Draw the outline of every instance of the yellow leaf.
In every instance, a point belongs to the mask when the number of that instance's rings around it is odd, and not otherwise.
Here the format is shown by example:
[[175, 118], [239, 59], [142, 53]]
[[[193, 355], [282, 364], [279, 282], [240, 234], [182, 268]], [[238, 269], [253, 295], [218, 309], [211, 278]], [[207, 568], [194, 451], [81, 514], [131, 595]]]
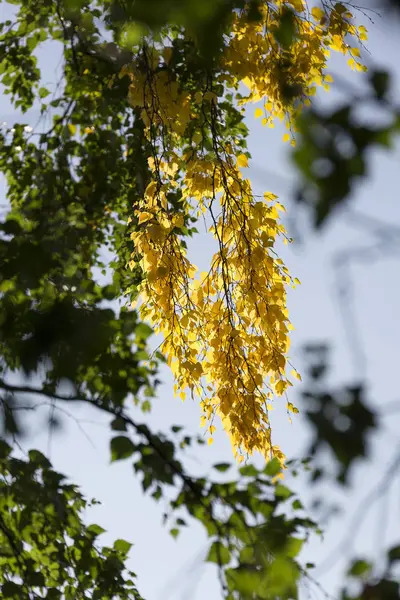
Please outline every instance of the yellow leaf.
[[311, 13], [315, 20], [320, 21], [324, 18], [325, 14], [323, 10], [321, 8], [317, 7], [313, 7], [311, 10]]
[[248, 157], [244, 154], [240, 154], [237, 158], [237, 163], [239, 167], [244, 168], [248, 167]]
[[208, 440], [208, 445], [211, 445], [214, 441], [214, 440], [211, 436]]
[[161, 193], [160, 195], [160, 199], [161, 205], [163, 209], [167, 210], [168, 204], [167, 199], [165, 195], [166, 194]]
[[260, 107], [256, 108], [255, 113], [255, 118], [258, 118], [263, 116], [263, 111]]
[[278, 198], [278, 196], [270, 192], [265, 192], [263, 196], [265, 200], [270, 201], [272, 201]]
[[360, 25], [358, 29], [359, 33], [360, 40], [362, 40], [364, 41], [368, 39], [367, 29], [362, 25]]
[[140, 212], [138, 216], [138, 223], [140, 224], [145, 222], [149, 220], [155, 216], [151, 213], [147, 212]]
[[252, 82], [250, 78], [249, 77], [245, 77], [242, 79], [242, 83], [247, 86], [245, 87], [251, 88], [252, 86]]
[[354, 69], [356, 65], [356, 63], [354, 59], [353, 58], [349, 58], [351, 59], [348, 59], [347, 63], [350, 68], [354, 70]]
[[285, 391], [287, 387], [287, 385], [286, 381], [282, 380], [279, 380], [275, 385], [275, 389], [277, 394], [280, 395], [282, 395]]
[[71, 135], [74, 135], [76, 133], [77, 127], [74, 125], [70, 123], [68, 125], [69, 132], [70, 130]]
[[290, 135], [289, 133], [285, 133], [283, 136], [283, 142], [288, 142], [290, 139]]
[[173, 220], [173, 223], [175, 227], [182, 228], [184, 225], [184, 216], [182, 215], [176, 215]]
[[299, 373], [294, 369], [291, 370], [291, 375], [300, 381], [302, 381], [302, 379], [300, 373]]
[[302, 12], [304, 8], [304, 5], [303, 0], [288, 0], [289, 2], [298, 12]]

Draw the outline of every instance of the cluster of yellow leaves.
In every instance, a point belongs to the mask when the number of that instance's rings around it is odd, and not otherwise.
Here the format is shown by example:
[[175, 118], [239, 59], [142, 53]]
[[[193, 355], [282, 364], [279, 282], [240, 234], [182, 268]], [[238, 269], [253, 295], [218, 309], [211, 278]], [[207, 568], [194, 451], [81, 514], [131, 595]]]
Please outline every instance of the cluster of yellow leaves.
[[[268, 406], [274, 394], [282, 395], [291, 383], [285, 376], [286, 356], [289, 345], [288, 333], [290, 328], [286, 306], [286, 284], [294, 284], [281, 260], [275, 258], [271, 250], [278, 235], [286, 233], [279, 219], [279, 209], [284, 210], [273, 194], [265, 194], [263, 201], [254, 199], [249, 181], [242, 178], [239, 168], [224, 164], [224, 170], [229, 173], [228, 186], [225, 190], [221, 181], [218, 187], [220, 212], [211, 229], [220, 249], [212, 258], [210, 270], [195, 277], [196, 269], [188, 260], [173, 228], [182, 226], [183, 217], [179, 215], [169, 216], [165, 205], [157, 204], [158, 198], [164, 197], [164, 190], [158, 190], [154, 181], [148, 185], [143, 205], [137, 212], [139, 227], [131, 236], [141, 259], [141, 265], [146, 275], [141, 287], [141, 316], [149, 321], [164, 338], [162, 349], [175, 376], [177, 392], [184, 398], [186, 390], [200, 397], [206, 420], [212, 421], [214, 413], [219, 415], [236, 451], [253, 452], [257, 450], [268, 456], [272, 453], [283, 458], [279, 448], [272, 446], [268, 416]], [[210, 200], [209, 209], [213, 216], [215, 208]], [[211, 424], [210, 433], [215, 429]]]
[[[170, 81], [167, 71], [160, 71], [157, 76], [149, 79], [147, 74], [137, 69], [130, 74], [134, 77], [135, 85], [130, 86], [129, 100], [132, 105], [142, 107], [141, 113], [141, 117], [144, 123], [147, 127], [151, 124], [155, 125], [159, 124], [168, 127], [170, 133], [180, 136], [184, 134], [190, 117], [190, 95], [179, 90], [179, 84], [175, 81]], [[159, 58], [155, 52], [150, 52], [149, 68], [154, 68], [154, 61]]]
[[[262, 21], [252, 22], [247, 19], [245, 10], [234, 13], [220, 69], [198, 89], [183, 83], [168, 68], [172, 50], [168, 45], [163, 48], [146, 45], [137, 61], [124, 70], [131, 78], [129, 101], [139, 112], [153, 153], [148, 161], [152, 176], [141, 201], [134, 211], [135, 229], [131, 236], [135, 247], [132, 264], [138, 259], [144, 275], [140, 290], [140, 313], [163, 337], [162, 350], [175, 376], [175, 391], [183, 400], [188, 394], [199, 397], [203, 413], [202, 421], [213, 435], [215, 414], [220, 417], [238, 458], [257, 451], [269, 458], [276, 455], [283, 463], [284, 455], [272, 441], [269, 414], [274, 396], [283, 396], [292, 384], [287, 375], [290, 324], [286, 304], [286, 287], [297, 285], [274, 250], [277, 237], [288, 240], [278, 212], [285, 210], [271, 192], [257, 199], [243, 171], [248, 165], [248, 156], [238, 135], [220, 134], [225, 109], [220, 106], [230, 88], [237, 90], [241, 81], [248, 85], [249, 95], [240, 99], [240, 103], [263, 100], [267, 123], [277, 117], [290, 119], [315, 91], [318, 85], [326, 87], [330, 79], [324, 72], [330, 49], [348, 54], [356, 61], [359, 53], [346, 41], [365, 32], [353, 26], [350, 13], [340, 4], [328, 14], [315, 7], [310, 14], [303, 0], [284, 0], [264, 3]], [[203, 215], [208, 218], [218, 247], [207, 272], [199, 274], [188, 258], [182, 240], [182, 231], [190, 217]], [[279, 23], [279, 13], [285, 5], [296, 10], [296, 33], [290, 48], [282, 50], [271, 32]], [[282, 74], [291, 87], [296, 101], [287, 101], [282, 88]], [[168, 200], [178, 189], [181, 193], [180, 213]], [[299, 412], [288, 400], [286, 406], [290, 412]], [[257, 109], [256, 116], [264, 114], [263, 109]]]
[[[246, 17], [246, 12], [234, 14], [231, 35], [224, 54], [224, 58], [226, 69], [225, 80], [228, 85], [235, 86], [238, 81], [244, 83], [250, 91], [239, 103], [263, 101], [263, 107], [256, 108], [255, 117], [262, 117], [262, 125], [274, 126], [274, 118], [287, 119], [294, 131], [294, 118], [305, 105], [309, 105], [319, 86], [329, 91], [329, 84], [333, 82], [332, 76], [326, 73], [327, 61], [332, 50], [349, 56], [348, 62], [350, 67], [357, 70], [366, 70], [360, 61], [360, 49], [349, 42], [367, 39], [365, 26], [355, 26], [350, 11], [342, 4], [337, 2], [329, 12], [317, 7], [310, 8], [303, 0], [280, 0], [273, 2], [265, 2], [262, 9], [263, 20], [250, 22]], [[279, 28], [282, 11], [284, 7], [296, 9], [294, 21], [296, 30], [289, 48], [282, 50], [274, 34], [275, 30]], [[290, 140], [291, 136], [287, 134], [284, 141]]]

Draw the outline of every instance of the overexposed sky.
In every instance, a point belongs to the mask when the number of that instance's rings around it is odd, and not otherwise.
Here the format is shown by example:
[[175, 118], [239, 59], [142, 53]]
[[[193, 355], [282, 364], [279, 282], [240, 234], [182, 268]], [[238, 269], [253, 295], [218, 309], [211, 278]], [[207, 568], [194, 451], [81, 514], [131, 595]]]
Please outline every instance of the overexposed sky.
[[[295, 328], [292, 338], [292, 359], [301, 372], [299, 347], [305, 342], [329, 340], [333, 346], [331, 379], [336, 384], [353, 382], [367, 374], [371, 403], [381, 405], [396, 399], [400, 328], [399, 310], [400, 302], [400, 255], [394, 251], [378, 260], [369, 259], [351, 267], [353, 312], [365, 357], [363, 362], [355, 360], [349, 340], [347, 323], [340, 312], [333, 261], [338, 252], [365, 246], [366, 257], [374, 238], [369, 231], [357, 226], [344, 209], [319, 233], [313, 232], [303, 214], [294, 213], [292, 199], [296, 176], [287, 157], [291, 146], [282, 142], [283, 128], [267, 129], [253, 119], [254, 107], [249, 107], [247, 118], [251, 133], [249, 143], [253, 157], [249, 171], [256, 192], [272, 191], [280, 196], [290, 218], [295, 218], [303, 240], [281, 250], [293, 275], [301, 279], [302, 285], [289, 293], [290, 315]], [[103, 543], [122, 537], [134, 543], [129, 564], [138, 576], [138, 586], [145, 600], [217, 600], [220, 596], [214, 568], [202, 564], [208, 543], [197, 525], [189, 528], [175, 541], [161, 525], [163, 506], [144, 496], [129, 461], [110, 465], [108, 441], [110, 436], [106, 418], [86, 409], [73, 414], [80, 419], [80, 425], [65, 416], [63, 431], [53, 437], [50, 445], [47, 435], [34, 431], [25, 446], [49, 451], [55, 467], [81, 486], [85, 496], [99, 499], [103, 503], [88, 514], [89, 522], [97, 522], [107, 529]], [[373, 441], [374, 463], [356, 472], [351, 492], [325, 490], [331, 499], [345, 500], [347, 508], [327, 529], [324, 542], [312, 541], [304, 552], [306, 560], [317, 563], [325, 558], [344, 536], [361, 500], [379, 479], [400, 437], [398, 433], [400, 418], [385, 421], [385, 433]], [[391, 223], [400, 223], [398, 192], [400, 184], [400, 144], [391, 152], [373, 152], [370, 162], [370, 177], [357, 187], [351, 208]], [[173, 397], [171, 373], [162, 368], [160, 387], [150, 416], [144, 418], [154, 427], [165, 431], [171, 424], [185, 424], [191, 433], [199, 429], [200, 408], [189, 399], [185, 403]], [[369, 553], [400, 537], [399, 509], [394, 503], [400, 489], [398, 481], [384, 509], [393, 515], [383, 528], [382, 507], [372, 507], [367, 526], [354, 542], [360, 552]], [[400, 36], [396, 35], [400, 23], [389, 23], [374, 16], [374, 24], [369, 24], [370, 39], [367, 45], [374, 63], [390, 70], [396, 77], [397, 98], [400, 90], [400, 70], [398, 63]], [[307, 440], [308, 430], [300, 416], [289, 424], [284, 407], [277, 404], [274, 419], [274, 441], [282, 446], [288, 456], [295, 456]], [[212, 446], [189, 452], [189, 465], [196, 472], [204, 471], [210, 464], [232, 459], [229, 443], [220, 430]], [[203, 232], [191, 243], [190, 250], [192, 261], [203, 270], [211, 250], [209, 237]], [[58, 54], [47, 47], [40, 55], [45, 81], [57, 81]], [[357, 84], [363, 76], [350, 71], [345, 60], [334, 59], [331, 70]], [[331, 594], [340, 580], [340, 562], [321, 577], [321, 582]], [[0, 98], [0, 121], [13, 122], [12, 110], [6, 96]], [[302, 497], [309, 497], [304, 485], [296, 481], [292, 483]], [[23, 121], [34, 126], [39, 116], [31, 111]], [[331, 102], [336, 96], [320, 92], [320, 102]], [[299, 407], [299, 390], [295, 388], [291, 396]], [[0, 19], [4, 19], [9, 7], [1, 4]], [[4, 196], [4, 181], [0, 192]]]

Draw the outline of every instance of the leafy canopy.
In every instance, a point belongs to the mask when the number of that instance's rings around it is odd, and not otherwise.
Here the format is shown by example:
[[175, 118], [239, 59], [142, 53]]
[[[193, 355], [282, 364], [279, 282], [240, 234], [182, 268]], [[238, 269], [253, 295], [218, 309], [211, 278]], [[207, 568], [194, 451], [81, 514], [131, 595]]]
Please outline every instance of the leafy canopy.
[[[3, 222], [0, 249], [2, 263], [0, 331], [4, 372], [40, 376], [43, 394], [55, 395], [66, 380], [72, 384], [71, 399], [81, 399], [102, 407], [122, 407], [129, 396], [148, 408], [142, 394], [153, 395], [155, 363], [145, 344], [151, 331], [126, 304], [116, 310], [114, 301], [124, 294], [132, 301], [140, 297], [140, 317], [165, 337], [160, 350], [175, 374], [177, 394], [197, 395], [212, 436], [214, 414], [220, 417], [239, 459], [255, 451], [283, 460], [283, 453], [272, 441], [268, 414], [274, 397], [284, 395], [293, 382], [287, 373], [290, 325], [286, 305], [287, 285], [296, 285], [275, 250], [278, 239], [289, 241], [278, 214], [284, 209], [271, 191], [257, 199], [245, 172], [250, 157], [246, 146], [247, 128], [243, 121], [244, 104], [259, 101], [255, 116], [271, 127], [275, 118], [286, 120], [289, 140], [296, 129], [296, 118], [320, 86], [328, 88], [327, 60], [332, 49], [348, 56], [351, 66], [362, 69], [357, 42], [365, 38], [365, 28], [357, 28], [344, 4], [337, 3], [330, 9], [310, 8], [301, 0], [215, 4], [213, 12], [206, 3], [196, 32], [189, 25], [195, 4], [167, 6], [164, 23], [139, 12], [144, 3], [80, 2], [17, 2], [16, 18], [1, 24], [2, 83], [15, 105], [25, 112], [39, 98], [42, 116], [55, 111], [52, 127], [37, 132], [19, 123], [0, 137], [0, 166], [7, 179], [7, 193], [11, 208]], [[207, 272], [198, 274], [187, 256], [185, 238], [195, 233], [194, 224], [204, 217], [218, 247]], [[63, 44], [63, 83], [52, 92], [44, 86], [35, 52], [48, 39]], [[219, 18], [215, 52], [208, 54], [201, 42], [201, 28]], [[7, 377], [1, 383], [7, 408], [15, 401]], [[18, 429], [13, 410], [5, 410], [9, 429]], [[106, 286], [99, 283], [98, 270], [112, 278]], [[140, 26], [135, 35], [128, 33], [133, 25]], [[287, 411], [298, 411], [287, 399]], [[230, 10], [221, 17], [222, 5]]]
[[[309, 575], [298, 559], [302, 545], [316, 525], [302, 514], [302, 504], [280, 480], [283, 454], [271, 439], [268, 411], [274, 395], [285, 395], [291, 381], [287, 373], [290, 325], [286, 307], [286, 286], [295, 284], [276, 253], [278, 240], [288, 240], [278, 214], [284, 209], [271, 191], [256, 199], [245, 171], [249, 160], [243, 106], [256, 101], [255, 116], [266, 127], [278, 119], [287, 121], [285, 140], [292, 140], [302, 108], [310, 104], [318, 86], [327, 89], [333, 78], [325, 71], [331, 50], [347, 55], [351, 68], [361, 69], [358, 43], [366, 38], [365, 28], [355, 26], [345, 3], [310, 7], [300, 0], [232, 2], [159, 0], [128, 2], [70, 0], [14, 0], [15, 14], [0, 25], [0, 72], [3, 89], [22, 113], [37, 105], [42, 117], [34, 131], [22, 121], [2, 131], [0, 138], [0, 169], [7, 179], [7, 212], [0, 224], [0, 397], [5, 434], [23, 433], [23, 411], [36, 408], [30, 401], [39, 396], [49, 404], [52, 428], [56, 423], [54, 415], [57, 404], [83, 401], [112, 416], [111, 460], [131, 460], [145, 490], [167, 506], [166, 520], [175, 538], [192, 518], [203, 525], [209, 540], [207, 560], [218, 567], [224, 598], [277, 600], [297, 597], [298, 586]], [[84, 525], [83, 510], [91, 504], [36, 450], [24, 458], [13, 456], [8, 445], [0, 443], [0, 583], [2, 597], [9, 598], [97, 598], [139, 598], [133, 575], [123, 567], [130, 544], [118, 539], [112, 547], [99, 547], [100, 525]], [[218, 413], [238, 455], [258, 451], [275, 458], [259, 470], [250, 464], [239, 468], [240, 479], [221, 480], [230, 465], [215, 464], [216, 477], [192, 477], [183, 467], [179, 454], [194, 441], [175, 426], [172, 435], [156, 434], [126, 414], [133, 402], [147, 410], [156, 385], [156, 360], [165, 358], [175, 373], [177, 394], [198, 394], [207, 424]], [[187, 256], [185, 239], [196, 233], [194, 224], [204, 217], [218, 247], [208, 272], [199, 275]], [[340, 478], [345, 481], [351, 461], [343, 453], [343, 432], [321, 412], [322, 419], [311, 410], [308, 415], [315, 428], [314, 452], [322, 446], [322, 429], [342, 467]], [[50, 42], [62, 51], [62, 81], [54, 89], [43, 81], [36, 54], [39, 47]], [[365, 438], [376, 419], [364, 406], [359, 389], [352, 389], [357, 412], [330, 402], [338, 415], [363, 416], [365, 427], [351, 449], [353, 457], [364, 456]], [[398, 597], [398, 584], [387, 575], [370, 589], [388, 599]], [[146, 342], [154, 328], [164, 334], [162, 354], [150, 355]], [[379, 136], [355, 127], [351, 131], [361, 151]], [[363, 578], [371, 566], [361, 558], [353, 564], [348, 575]], [[302, 137], [310, 158], [315, 159], [315, 135]], [[296, 155], [307, 176], [312, 163], [304, 152]], [[385, 96], [385, 74], [375, 83], [376, 97]], [[390, 569], [399, 562], [397, 545], [387, 554]], [[332, 180], [321, 186], [327, 204], [331, 203]], [[142, 321], [128, 303], [139, 300]], [[348, 114], [342, 114], [336, 122], [346, 128]], [[317, 218], [326, 218], [326, 205]], [[298, 410], [287, 401], [288, 411]], [[313, 396], [322, 405], [326, 398]]]

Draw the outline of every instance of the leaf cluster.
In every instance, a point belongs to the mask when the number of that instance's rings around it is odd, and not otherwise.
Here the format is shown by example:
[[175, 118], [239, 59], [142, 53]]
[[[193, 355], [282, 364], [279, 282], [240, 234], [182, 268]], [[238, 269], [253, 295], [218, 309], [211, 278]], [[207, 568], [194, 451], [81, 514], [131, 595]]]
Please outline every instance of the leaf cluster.
[[126, 569], [125, 562], [131, 544], [123, 540], [117, 540], [112, 547], [100, 546], [97, 539], [104, 529], [95, 524], [85, 526], [84, 513], [92, 504], [83, 497], [77, 487], [69, 483], [64, 476], [54, 471], [48, 459], [37, 450], [31, 450], [25, 460], [11, 455], [11, 449], [4, 441], [0, 441], [0, 585], [1, 597], [16, 600], [33, 600], [41, 598], [52, 600], [71, 600], [88, 598], [88, 593], [93, 600], [142, 600], [135, 583], [135, 574]]

